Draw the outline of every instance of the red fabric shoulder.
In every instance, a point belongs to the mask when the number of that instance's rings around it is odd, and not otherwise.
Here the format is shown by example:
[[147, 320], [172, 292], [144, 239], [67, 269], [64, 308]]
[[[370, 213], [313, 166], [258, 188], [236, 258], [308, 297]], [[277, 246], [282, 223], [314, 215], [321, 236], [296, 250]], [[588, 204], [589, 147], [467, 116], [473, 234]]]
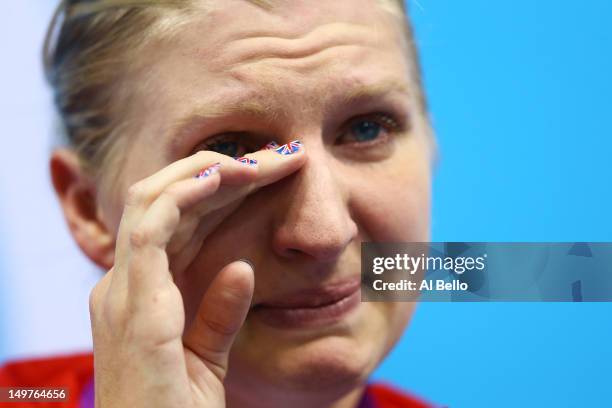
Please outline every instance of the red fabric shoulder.
[[369, 385], [367, 391], [373, 400], [375, 408], [433, 408], [434, 406], [406, 393], [400, 391], [389, 385], [385, 384], [376, 383]]
[[[8, 362], [0, 368], [0, 387], [68, 387], [70, 397], [68, 401], [63, 403], [11, 403], [12, 408], [23, 408], [35, 406], [39, 408], [61, 407], [70, 408], [78, 408], [81, 394], [84, 388], [93, 377], [93, 355], [88, 353], [32, 359]], [[368, 385], [367, 393], [376, 408], [434, 408], [430, 404], [402, 392], [388, 385], [377, 383]]]
[[69, 391], [69, 400], [64, 403], [38, 403], [11, 403], [11, 407], [18, 408], [33, 406], [40, 408], [55, 407], [78, 408], [79, 399], [84, 387], [93, 377], [93, 353], [88, 353], [13, 361], [5, 363], [0, 369], [0, 386], [5, 387], [67, 387]]

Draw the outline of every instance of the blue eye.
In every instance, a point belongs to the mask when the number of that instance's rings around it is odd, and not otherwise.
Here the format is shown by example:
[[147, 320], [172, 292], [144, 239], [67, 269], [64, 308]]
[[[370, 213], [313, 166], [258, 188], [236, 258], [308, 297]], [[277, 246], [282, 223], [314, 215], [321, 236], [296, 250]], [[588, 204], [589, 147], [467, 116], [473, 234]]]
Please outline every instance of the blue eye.
[[198, 145], [194, 150], [203, 150], [212, 151], [232, 157], [240, 157], [247, 153], [257, 150], [249, 140], [241, 133], [227, 133], [214, 136], [207, 139]]
[[361, 120], [354, 123], [350, 126], [350, 130], [353, 135], [355, 140], [359, 142], [365, 142], [373, 140], [379, 137], [382, 130], [383, 130], [381, 124], [371, 120]]
[[400, 132], [404, 130], [400, 124], [393, 116], [383, 113], [376, 113], [366, 116], [362, 116], [352, 120], [339, 139], [336, 144], [361, 144], [369, 146], [373, 144], [383, 143], [388, 140], [392, 134]]
[[219, 142], [213, 143], [207, 147], [207, 151], [208, 150], [214, 151], [228, 156], [234, 157], [238, 156], [239, 150], [239, 144], [234, 141], [221, 141]]

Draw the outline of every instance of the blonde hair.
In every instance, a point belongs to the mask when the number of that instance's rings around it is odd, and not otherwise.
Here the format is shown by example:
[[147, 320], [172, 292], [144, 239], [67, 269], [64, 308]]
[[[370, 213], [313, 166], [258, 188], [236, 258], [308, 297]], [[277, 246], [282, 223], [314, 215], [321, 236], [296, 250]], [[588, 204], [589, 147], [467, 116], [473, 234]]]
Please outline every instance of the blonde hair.
[[[55, 105], [59, 114], [66, 142], [77, 152], [83, 168], [98, 180], [108, 167], [111, 158], [123, 160], [123, 147], [120, 136], [126, 124], [122, 114], [125, 110], [124, 98], [129, 98], [129, 86], [122, 84], [136, 62], [127, 57], [147, 45], [151, 39], [176, 33], [194, 1], [187, 0], [65, 0], [60, 3], [48, 29], [43, 52], [43, 57], [46, 77], [54, 92]], [[417, 54], [413, 43], [410, 25], [407, 20], [406, 9], [402, 0], [391, 0], [394, 7], [399, 5], [406, 22], [406, 28], [412, 55], [413, 76], [418, 86], [423, 109], [425, 105], [422, 95]], [[261, 8], [272, 8], [274, 0], [247, 0]], [[121, 164], [113, 160], [113, 167], [121, 168]], [[388, 0], [379, 0], [389, 6]]]

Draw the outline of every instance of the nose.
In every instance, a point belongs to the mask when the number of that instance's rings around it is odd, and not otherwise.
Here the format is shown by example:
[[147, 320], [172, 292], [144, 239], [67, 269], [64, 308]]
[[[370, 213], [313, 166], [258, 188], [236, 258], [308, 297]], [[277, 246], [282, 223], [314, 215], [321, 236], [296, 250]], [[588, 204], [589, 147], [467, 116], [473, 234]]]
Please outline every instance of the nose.
[[310, 155], [309, 159], [299, 172], [284, 185], [277, 195], [279, 199], [274, 217], [273, 248], [274, 252], [281, 257], [288, 259], [304, 258], [324, 262], [330, 262], [336, 260], [350, 243], [357, 236], [358, 228], [351, 216], [348, 203], [349, 191], [343, 187], [340, 179], [333, 174], [324, 157], [318, 159]]

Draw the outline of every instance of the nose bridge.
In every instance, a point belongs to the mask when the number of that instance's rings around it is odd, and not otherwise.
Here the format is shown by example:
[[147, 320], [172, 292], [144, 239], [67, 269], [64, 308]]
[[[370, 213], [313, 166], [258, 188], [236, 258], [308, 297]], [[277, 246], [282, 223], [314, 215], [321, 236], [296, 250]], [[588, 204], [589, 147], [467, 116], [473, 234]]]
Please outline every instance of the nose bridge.
[[320, 150], [309, 155], [309, 160], [299, 172], [291, 181], [287, 191], [280, 193], [281, 210], [276, 212], [274, 221], [273, 246], [275, 252], [282, 257], [308, 256], [320, 261], [330, 261], [336, 259], [357, 234], [357, 227], [350, 215], [347, 192], [343, 187], [341, 179], [333, 173], [332, 169], [326, 159], [326, 154]]

